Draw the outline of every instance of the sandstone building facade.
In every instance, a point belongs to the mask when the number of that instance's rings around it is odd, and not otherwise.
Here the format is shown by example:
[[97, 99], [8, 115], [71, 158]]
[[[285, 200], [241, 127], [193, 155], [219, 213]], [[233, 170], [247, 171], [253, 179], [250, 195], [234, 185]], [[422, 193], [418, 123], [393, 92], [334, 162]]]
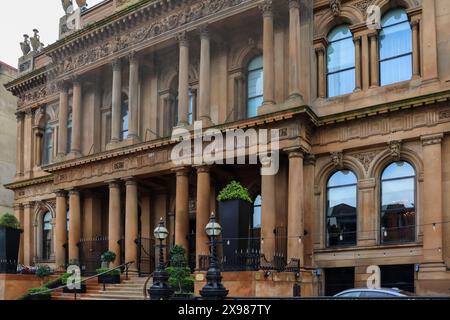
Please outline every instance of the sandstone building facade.
[[0, 61], [0, 120], [2, 124], [0, 131], [0, 144], [2, 152], [0, 156], [0, 215], [7, 213], [13, 213], [14, 197], [13, 192], [4, 188], [5, 184], [10, 183], [14, 180], [15, 164], [15, 155], [16, 145], [15, 140], [16, 128], [15, 115], [17, 104], [17, 99], [2, 86], [4, 84], [13, 80], [17, 75], [17, 70], [14, 68]]
[[[217, 210], [216, 194], [231, 180], [238, 180], [248, 189], [255, 202], [252, 228], [258, 236], [258, 264], [250, 266], [246, 250], [237, 269], [224, 274], [225, 285], [233, 295], [267, 296], [290, 295], [298, 284], [302, 295], [330, 295], [344, 288], [365, 285], [367, 266], [380, 265], [383, 286], [399, 286], [419, 294], [446, 295], [450, 286], [450, 199], [445, 196], [450, 190], [450, 114], [449, 5], [447, 0], [143, 0], [139, 1], [107, 0], [81, 14], [81, 29], [63, 34], [61, 40], [30, 56], [33, 63], [23, 66], [21, 76], [5, 86], [19, 98], [17, 110], [17, 166], [15, 182], [7, 186], [15, 192], [15, 213], [25, 228], [20, 259], [25, 264], [44, 263], [59, 268], [76, 259], [88, 272], [98, 262], [93, 254], [108, 249], [117, 253], [116, 265], [135, 260], [133, 268], [145, 274], [143, 246], [151, 252], [152, 230], [162, 216], [170, 227], [169, 245], [179, 244], [187, 248], [199, 287], [203, 283], [202, 258], [208, 251], [205, 228], [210, 212]], [[260, 176], [260, 165], [224, 165], [176, 166], [169, 158], [175, 142], [170, 135], [176, 126], [191, 129], [194, 120], [223, 132], [232, 129], [279, 129], [280, 170], [275, 176]]]

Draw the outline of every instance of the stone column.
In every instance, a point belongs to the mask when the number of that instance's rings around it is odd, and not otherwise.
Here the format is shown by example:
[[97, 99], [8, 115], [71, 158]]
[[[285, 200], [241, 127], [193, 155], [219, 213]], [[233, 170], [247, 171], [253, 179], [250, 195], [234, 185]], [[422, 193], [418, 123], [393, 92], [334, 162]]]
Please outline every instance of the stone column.
[[81, 225], [81, 210], [80, 193], [77, 189], [73, 189], [69, 191], [69, 262], [73, 260], [79, 261], [79, 250], [78, 243], [80, 242], [81, 232], [80, 223]]
[[199, 268], [199, 255], [204, 255], [209, 253], [208, 240], [205, 230], [205, 228], [209, 220], [210, 214], [210, 168], [206, 166], [202, 166], [197, 168], [197, 201], [196, 224], [196, 244], [197, 264], [197, 268]]
[[137, 271], [138, 256], [138, 252], [136, 242], [138, 235], [138, 189], [136, 180], [133, 178], [127, 178], [126, 181], [126, 201], [125, 205], [126, 209], [125, 216], [125, 262], [129, 262], [134, 261], [134, 264], [130, 265], [130, 269], [133, 271]]
[[62, 190], [59, 190], [55, 192], [56, 194], [56, 219], [55, 242], [55, 259], [56, 267], [60, 269], [64, 269], [66, 264], [65, 258], [65, 250], [64, 246], [67, 242], [67, 205], [66, 192]]
[[[14, 214], [16, 218], [19, 222], [21, 228], [24, 229], [24, 209], [23, 205], [17, 203], [14, 207]], [[23, 233], [21, 233], [20, 238], [19, 254], [18, 259], [18, 263], [23, 264], [24, 262], [24, 238]]]
[[376, 31], [370, 34], [369, 33], [370, 47], [370, 73], [371, 77], [370, 82], [370, 86], [371, 88], [380, 86], [379, 71], [379, 62], [378, 41], [378, 34]]
[[289, 166], [288, 199], [288, 256], [287, 254], [288, 259], [296, 258], [301, 260], [302, 267], [304, 263], [304, 248], [303, 244], [304, 230], [304, 209], [303, 204], [304, 200], [303, 195], [304, 190], [303, 179], [303, 154], [302, 150], [298, 149], [289, 152]]
[[422, 51], [423, 55], [422, 60], [423, 71], [422, 78], [425, 80], [435, 80], [439, 78], [438, 67], [437, 38], [436, 27], [436, 13], [435, 0], [422, 0], [422, 14], [421, 29], [427, 31], [423, 33], [422, 42], [423, 40]]
[[72, 155], [76, 157], [81, 155], [81, 130], [82, 108], [82, 92], [81, 83], [79, 78], [74, 78], [73, 83], [73, 95], [72, 118], [72, 136], [71, 151]]
[[327, 43], [327, 39], [323, 38], [318, 41], [316, 41], [315, 46], [316, 55], [317, 63], [317, 94], [319, 98], [326, 98], [327, 94], [326, 88], [327, 84], [326, 74], [327, 72], [326, 67], [327, 69], [325, 58], [326, 49], [328, 44]]
[[129, 66], [130, 69], [129, 74], [129, 115], [128, 119], [129, 123], [129, 129], [128, 138], [136, 142], [139, 140], [139, 136], [138, 132], [139, 128], [139, 59], [134, 51], [129, 56], [130, 65]]
[[109, 247], [109, 251], [116, 253], [116, 260], [111, 265], [115, 267], [120, 265], [120, 247], [119, 242], [121, 238], [120, 223], [121, 225], [121, 197], [120, 186], [118, 181], [110, 181], [109, 184], [109, 210], [108, 231]]
[[178, 126], [183, 126], [188, 125], [189, 103], [189, 43], [188, 38], [186, 32], [183, 32], [178, 35], [179, 45], [179, 76], [178, 99]]
[[16, 152], [16, 176], [20, 177], [24, 175], [24, 132], [25, 116], [24, 112], [18, 112], [17, 114], [16, 112], [17, 124], [17, 129]]
[[262, 200], [261, 213], [261, 253], [265, 255], [265, 257], [268, 261], [272, 261], [275, 251], [275, 233], [274, 233], [276, 226], [276, 198], [275, 191], [276, 187], [275, 180], [275, 175], [261, 175], [261, 196]]
[[34, 113], [33, 109], [28, 109], [25, 116], [24, 131], [24, 155], [23, 153], [24, 161], [24, 175], [25, 173], [29, 179], [34, 166], [34, 136], [33, 129]]
[[31, 202], [24, 205], [24, 229], [23, 238], [24, 242], [23, 249], [24, 258], [23, 256], [24, 265], [29, 266], [33, 265], [34, 249], [33, 251], [34, 245], [34, 229], [33, 225], [34, 215], [34, 203]]
[[373, 177], [368, 179], [360, 179], [358, 183], [358, 197], [359, 201], [358, 210], [358, 226], [357, 228], [358, 232], [357, 241], [359, 246], [372, 246], [376, 245], [376, 222], [378, 219], [378, 212], [376, 211], [375, 200], [377, 196], [375, 190], [376, 185], [376, 181]]
[[121, 61], [117, 58], [112, 64], [113, 73], [112, 88], [112, 105], [111, 128], [111, 143], [116, 143], [120, 141], [121, 119], [121, 98], [122, 92], [121, 94], [122, 84], [122, 74]]
[[207, 26], [203, 26], [200, 31], [201, 40], [200, 59], [200, 68], [199, 91], [200, 96], [199, 109], [199, 118], [205, 126], [211, 125], [212, 122], [210, 116], [211, 92], [211, 81], [210, 58], [210, 35], [209, 30]]
[[304, 165], [304, 195], [303, 199], [304, 201], [303, 205], [304, 215], [304, 229], [306, 234], [302, 240], [304, 248], [304, 265], [309, 267], [313, 267], [313, 250], [314, 240], [313, 242], [314, 227], [317, 220], [316, 215], [310, 213], [315, 212], [315, 208], [314, 201], [315, 203], [314, 190], [315, 169], [316, 159], [313, 154], [306, 154], [303, 161]]
[[442, 263], [444, 250], [443, 245], [443, 228], [446, 226], [443, 223], [443, 215], [442, 160], [442, 145], [443, 133], [422, 136], [424, 172], [423, 190], [432, 190], [432, 192], [427, 192], [423, 199], [423, 239], [424, 261], [428, 263]]
[[187, 237], [189, 233], [189, 168], [181, 168], [176, 170], [176, 196], [175, 219], [175, 244], [182, 246], [189, 252], [189, 243]]
[[274, 90], [275, 86], [274, 81], [274, 29], [273, 21], [274, 19], [273, 15], [272, 0], [265, 0], [261, 6], [261, 10], [263, 11], [263, 68], [264, 72], [263, 91], [264, 98], [263, 105], [275, 105], [274, 94]]
[[361, 37], [361, 52], [362, 78], [362, 82], [363, 90], [367, 90], [369, 88], [370, 84], [370, 63], [369, 44], [368, 35], [364, 33]]
[[362, 89], [362, 80], [361, 59], [361, 36], [354, 36], [353, 38], [355, 49], [355, 92], [363, 90]]
[[42, 160], [43, 150], [42, 151], [43, 143], [43, 139], [44, 131], [40, 128], [36, 128], [35, 135], [35, 144], [34, 157], [35, 161], [34, 165], [37, 166], [39, 166], [43, 164], [43, 158]]
[[69, 112], [68, 99], [68, 88], [66, 82], [62, 82], [58, 85], [60, 85], [59, 107], [59, 116], [58, 114], [59, 122], [59, 128], [58, 135], [59, 133], [58, 142], [58, 157], [63, 157], [67, 154], [68, 142], [68, 116]]
[[302, 98], [300, 86], [300, 67], [301, 61], [300, 57], [301, 53], [300, 48], [300, 14], [299, 9], [300, 5], [298, 0], [289, 0], [289, 99], [297, 99]]
[[417, 18], [412, 18], [411, 22], [412, 34], [412, 44], [413, 48], [412, 49], [413, 71], [413, 79], [416, 79], [420, 77], [420, 44], [419, 46], [420, 41], [420, 37], [419, 30], [420, 20]]

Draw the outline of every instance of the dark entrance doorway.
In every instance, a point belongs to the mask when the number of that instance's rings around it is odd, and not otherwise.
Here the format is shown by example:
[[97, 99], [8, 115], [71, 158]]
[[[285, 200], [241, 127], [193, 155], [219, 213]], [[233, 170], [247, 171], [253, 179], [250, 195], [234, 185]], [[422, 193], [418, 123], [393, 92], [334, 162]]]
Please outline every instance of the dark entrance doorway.
[[415, 271], [414, 265], [386, 265], [384, 266], [380, 266], [381, 274], [381, 287], [386, 288], [398, 288], [398, 289], [410, 292], [415, 292], [414, 280], [415, 276]]
[[354, 288], [355, 278], [355, 272], [354, 267], [348, 267], [344, 268], [333, 268], [325, 269], [325, 296], [333, 296], [338, 293], [345, 290]]

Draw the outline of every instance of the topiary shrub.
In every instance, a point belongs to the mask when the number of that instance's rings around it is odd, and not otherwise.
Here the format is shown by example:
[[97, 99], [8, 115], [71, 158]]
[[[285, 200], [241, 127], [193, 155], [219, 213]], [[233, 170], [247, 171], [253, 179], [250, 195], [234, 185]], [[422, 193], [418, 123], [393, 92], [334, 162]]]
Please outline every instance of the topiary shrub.
[[247, 188], [243, 187], [239, 182], [235, 181], [231, 181], [219, 194], [217, 198], [218, 201], [237, 200], [241, 200], [252, 203], [252, 200], [248, 191]]
[[110, 251], [105, 251], [101, 256], [101, 261], [109, 263], [112, 262], [114, 262], [116, 258], [116, 254], [114, 252]]
[[0, 227], [5, 227], [15, 229], [20, 229], [20, 224], [16, 217], [14, 215], [7, 213], [0, 217]]
[[185, 295], [192, 296], [194, 291], [194, 278], [191, 274], [191, 270], [188, 266], [186, 256], [186, 250], [181, 246], [174, 246], [170, 252], [170, 266], [166, 270], [169, 275], [169, 284], [175, 291], [175, 295]]

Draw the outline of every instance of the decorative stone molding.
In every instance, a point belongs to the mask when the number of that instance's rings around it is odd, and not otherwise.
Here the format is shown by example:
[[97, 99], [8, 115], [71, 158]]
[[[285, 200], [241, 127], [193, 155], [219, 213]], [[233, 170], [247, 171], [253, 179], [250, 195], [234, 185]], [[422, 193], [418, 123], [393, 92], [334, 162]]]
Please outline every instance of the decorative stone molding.
[[343, 152], [339, 151], [341, 152], [331, 152], [330, 155], [332, 161], [334, 166], [340, 170], [344, 168], [343, 159]]
[[369, 152], [364, 152], [353, 154], [352, 157], [356, 158], [362, 165], [367, 173], [368, 171], [370, 166], [374, 159], [377, 155], [380, 152], [378, 151], [367, 151]]
[[316, 156], [314, 154], [308, 153], [304, 156], [304, 164], [307, 165], [313, 165], [313, 167], [316, 163]]
[[423, 146], [427, 146], [437, 144], [441, 144], [444, 134], [442, 133], [438, 133], [440, 134], [435, 134], [423, 136], [421, 138], [422, 144]]
[[177, 40], [178, 40], [180, 45], [183, 46], [187, 47], [189, 44], [189, 38], [187, 32], [184, 31], [177, 34]]
[[264, 17], [268, 16], [269, 17], [273, 17], [273, 1], [271, 0], [264, 0], [263, 2], [259, 7], [262, 12]]
[[330, 9], [334, 17], [340, 16], [341, 12], [341, 0], [330, 0]]
[[371, 189], [375, 188], [376, 184], [376, 179], [374, 178], [369, 178], [367, 179], [360, 179], [358, 182], [358, 188], [361, 190], [367, 189]]
[[388, 145], [391, 158], [395, 161], [399, 161], [401, 157], [401, 141], [398, 140], [388, 141]]
[[292, 8], [300, 8], [300, 5], [298, 0], [289, 0], [289, 6], [290, 10]]

